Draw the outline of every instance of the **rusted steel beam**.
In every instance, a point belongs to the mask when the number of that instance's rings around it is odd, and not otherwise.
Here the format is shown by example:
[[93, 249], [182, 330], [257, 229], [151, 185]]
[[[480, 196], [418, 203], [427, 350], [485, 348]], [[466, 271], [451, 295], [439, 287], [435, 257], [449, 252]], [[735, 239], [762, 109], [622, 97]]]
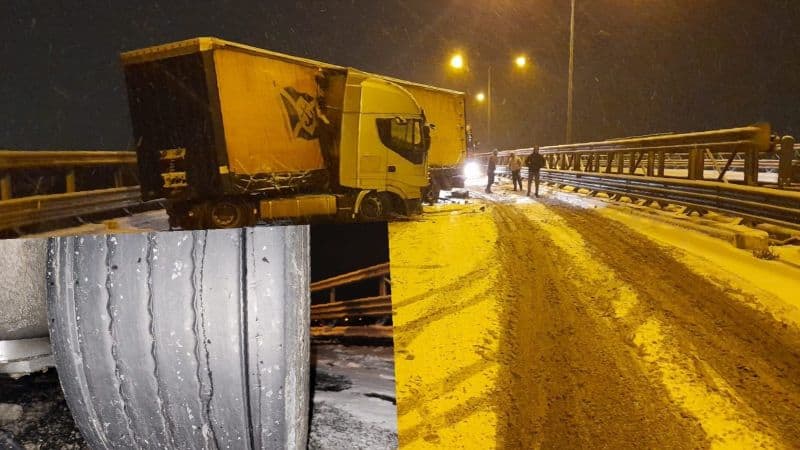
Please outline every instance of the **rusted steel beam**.
[[19, 150], [0, 150], [0, 170], [35, 168], [47, 168], [114, 165], [131, 165], [136, 163], [136, 153], [131, 151], [57, 151], [45, 150], [41, 151]]
[[311, 284], [311, 292], [315, 292], [369, 279], [384, 276], [389, 274], [389, 262], [362, 269], [315, 282]]

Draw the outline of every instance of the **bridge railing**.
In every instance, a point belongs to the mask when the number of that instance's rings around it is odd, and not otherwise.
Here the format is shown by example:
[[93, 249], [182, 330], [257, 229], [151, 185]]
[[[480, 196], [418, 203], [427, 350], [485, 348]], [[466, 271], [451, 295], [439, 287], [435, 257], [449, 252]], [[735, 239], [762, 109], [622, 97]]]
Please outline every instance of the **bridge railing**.
[[[36, 151], [0, 150], [0, 230], [8, 230], [49, 221], [133, 206], [141, 203], [135, 172], [136, 154], [131, 151]], [[112, 176], [98, 178], [95, 174], [79, 176], [83, 172], [96, 167], [103, 173], [107, 167]], [[41, 190], [41, 184], [49, 187]]]
[[[373, 323], [382, 319], [390, 319], [392, 315], [391, 295], [389, 294], [390, 278], [389, 263], [383, 263], [312, 283], [310, 287], [312, 293], [327, 291], [327, 302], [311, 304], [312, 335], [319, 337], [348, 337], [371, 338], [386, 338], [392, 336], [392, 328], [390, 324]], [[377, 284], [378, 296], [343, 300], [337, 299], [337, 288], [374, 279]]]
[[[587, 189], [590, 194], [604, 193], [612, 197], [626, 197], [649, 203], [683, 205], [687, 213], [715, 211], [736, 216], [754, 224], [773, 224], [787, 229], [800, 230], [800, 160], [794, 138], [787, 136], [779, 138], [770, 135], [768, 125], [757, 126], [693, 133], [655, 135], [539, 148], [547, 163], [541, 173], [542, 180], [557, 186], [572, 186]], [[508, 173], [507, 162], [511, 154], [526, 156], [532, 148], [500, 151], [496, 174]], [[486, 164], [490, 152], [470, 156]], [[727, 177], [733, 169], [739, 169], [739, 178]], [[528, 171], [523, 168], [522, 176]]]
[[[772, 184], [781, 187], [789, 187], [800, 180], [800, 161], [794, 139], [790, 135], [779, 138], [771, 136], [768, 124], [753, 126], [693, 133], [663, 134], [575, 144], [541, 147], [540, 152], [546, 159], [546, 169], [601, 174], [623, 174], [653, 177], [722, 181], [749, 185]], [[499, 152], [499, 165], [504, 166], [511, 152], [523, 156], [532, 152], [531, 147]], [[480, 153], [472, 157], [485, 161], [490, 153]], [[770, 172], [776, 174], [769, 176], [759, 175]], [[736, 175], [728, 176], [735, 171]]]

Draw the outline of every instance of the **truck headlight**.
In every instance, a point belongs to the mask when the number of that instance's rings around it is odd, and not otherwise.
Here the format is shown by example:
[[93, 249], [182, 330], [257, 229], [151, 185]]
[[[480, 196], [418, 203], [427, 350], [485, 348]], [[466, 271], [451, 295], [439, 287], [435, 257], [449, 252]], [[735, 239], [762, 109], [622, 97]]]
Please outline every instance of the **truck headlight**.
[[470, 161], [465, 164], [463, 171], [463, 174], [466, 179], [470, 179], [479, 178], [482, 174], [481, 167], [476, 161]]

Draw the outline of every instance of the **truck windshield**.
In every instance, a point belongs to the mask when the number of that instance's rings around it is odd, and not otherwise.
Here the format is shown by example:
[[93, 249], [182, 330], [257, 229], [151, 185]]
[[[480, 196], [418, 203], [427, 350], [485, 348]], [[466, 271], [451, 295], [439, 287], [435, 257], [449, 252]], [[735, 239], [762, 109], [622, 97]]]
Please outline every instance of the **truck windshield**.
[[399, 154], [404, 158], [413, 163], [418, 164], [422, 163], [426, 149], [422, 132], [422, 119], [379, 118], [376, 121], [379, 136], [383, 145]]

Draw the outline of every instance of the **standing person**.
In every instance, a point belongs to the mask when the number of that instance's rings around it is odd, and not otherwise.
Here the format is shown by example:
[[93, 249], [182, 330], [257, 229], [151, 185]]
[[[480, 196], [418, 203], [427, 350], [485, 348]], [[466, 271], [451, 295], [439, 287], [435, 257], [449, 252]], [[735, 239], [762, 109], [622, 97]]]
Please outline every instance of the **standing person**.
[[527, 196], [530, 196], [532, 180], [535, 182], [535, 196], [538, 197], [539, 184], [540, 180], [540, 170], [545, 164], [544, 157], [539, 152], [539, 146], [533, 146], [533, 152], [526, 157], [525, 164], [528, 169], [528, 173]]
[[493, 185], [497, 161], [497, 157], [498, 151], [495, 149], [490, 157], [488, 162], [487, 169], [487, 186], [485, 192], [487, 193], [491, 193], [491, 186]]
[[521, 170], [523, 162], [520, 157], [511, 152], [509, 155], [509, 159], [508, 166], [512, 174], [513, 190], [516, 191], [518, 185], [521, 192], [522, 190], [522, 185]]

